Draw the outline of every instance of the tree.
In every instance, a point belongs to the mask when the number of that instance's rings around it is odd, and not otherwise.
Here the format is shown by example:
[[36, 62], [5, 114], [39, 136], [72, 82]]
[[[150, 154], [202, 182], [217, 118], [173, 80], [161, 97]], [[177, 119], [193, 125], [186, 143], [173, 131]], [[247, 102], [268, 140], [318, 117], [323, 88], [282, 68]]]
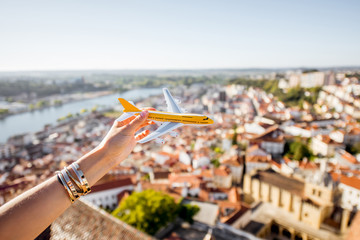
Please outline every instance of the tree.
[[217, 159], [212, 159], [211, 162], [214, 166], [216, 168], [218, 168], [221, 164], [219, 160]]
[[360, 142], [356, 142], [356, 143], [349, 145], [346, 146], [346, 151], [347, 151], [352, 154], [354, 155], [360, 153]]
[[301, 160], [305, 157], [310, 157], [310, 152], [307, 147], [306, 145], [302, 144], [298, 146], [295, 150], [294, 155], [294, 159], [297, 160]]
[[185, 204], [180, 206], [179, 215], [182, 219], [190, 223], [191, 225], [193, 222], [193, 216], [200, 211], [200, 209], [197, 205]]
[[237, 145], [237, 135], [238, 137], [237, 130], [237, 126], [235, 123], [233, 127], [234, 133], [232, 139], [232, 145]]
[[313, 159], [313, 155], [311, 151], [306, 144], [300, 141], [293, 141], [295, 142], [291, 142], [288, 146], [284, 147], [288, 150], [285, 150], [286, 154], [284, 154], [296, 160], [301, 160], [305, 157], [309, 159]]
[[9, 110], [7, 109], [0, 109], [0, 115], [4, 114], [4, 115], [9, 113]]
[[120, 205], [113, 211], [112, 215], [129, 224], [135, 227], [140, 230], [152, 235], [156, 233], [159, 229], [175, 219], [178, 214], [180, 206], [176, 203], [172, 197], [163, 193], [150, 189], [140, 192], [136, 192], [120, 203]]

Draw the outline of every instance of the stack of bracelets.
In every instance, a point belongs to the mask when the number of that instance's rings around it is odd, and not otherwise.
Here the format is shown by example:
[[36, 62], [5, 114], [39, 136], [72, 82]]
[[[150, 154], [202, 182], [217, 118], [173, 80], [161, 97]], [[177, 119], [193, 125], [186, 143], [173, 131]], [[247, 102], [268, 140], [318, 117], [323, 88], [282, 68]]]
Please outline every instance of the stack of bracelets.
[[[83, 195], [85, 195], [91, 191], [90, 187], [83, 173], [80, 169], [78, 164], [75, 162], [70, 165], [71, 168], [74, 172], [77, 178], [77, 179], [73, 177], [66, 167], [61, 171], [57, 171], [57, 176], [59, 180], [64, 187], [68, 194], [69, 194], [70, 200], [72, 203], [78, 198]], [[77, 187], [76, 189], [74, 185], [74, 183]]]

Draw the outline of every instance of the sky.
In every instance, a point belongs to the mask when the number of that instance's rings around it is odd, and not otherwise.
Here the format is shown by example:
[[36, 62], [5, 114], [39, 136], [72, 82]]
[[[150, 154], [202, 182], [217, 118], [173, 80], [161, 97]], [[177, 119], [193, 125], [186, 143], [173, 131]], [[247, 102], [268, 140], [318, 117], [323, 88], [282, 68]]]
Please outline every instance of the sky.
[[64, 0], [60, 1], [38, 0], [2, 0], [0, 4], [0, 71], [47, 70], [69, 70], [188, 69], [239, 68], [319, 67], [344, 66], [360, 66], [360, 1], [314, 0], [291, 1], [287, 0], [253, 0], [243, 1], [183, 0], [179, 1], [137, 0], [109, 0], [105, 1], [93, 0]]

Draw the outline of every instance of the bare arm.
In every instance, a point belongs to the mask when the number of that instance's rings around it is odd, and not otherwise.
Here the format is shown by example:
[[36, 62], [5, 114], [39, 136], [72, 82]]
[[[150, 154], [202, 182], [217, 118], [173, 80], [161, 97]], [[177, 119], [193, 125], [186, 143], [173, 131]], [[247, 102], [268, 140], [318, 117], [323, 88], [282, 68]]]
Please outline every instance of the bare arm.
[[[0, 239], [34, 239], [71, 205], [68, 194], [55, 176], [26, 192], [0, 207]], [[147, 121], [148, 114], [145, 110], [141, 115], [120, 122], [115, 122], [110, 130], [100, 145], [77, 161], [91, 187], [114, 166], [124, 160], [131, 152], [135, 146], [136, 142], [147, 135], [149, 131], [145, 131], [135, 137], [135, 132], [141, 128], [149, 124]]]

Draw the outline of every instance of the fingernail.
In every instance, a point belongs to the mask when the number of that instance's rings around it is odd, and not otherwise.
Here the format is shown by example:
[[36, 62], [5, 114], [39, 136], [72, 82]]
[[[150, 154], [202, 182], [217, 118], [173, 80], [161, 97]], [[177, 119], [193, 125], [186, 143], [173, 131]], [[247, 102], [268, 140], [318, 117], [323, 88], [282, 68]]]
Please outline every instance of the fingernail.
[[140, 114], [140, 115], [143, 119], [147, 113], [147, 111], [142, 111]]

